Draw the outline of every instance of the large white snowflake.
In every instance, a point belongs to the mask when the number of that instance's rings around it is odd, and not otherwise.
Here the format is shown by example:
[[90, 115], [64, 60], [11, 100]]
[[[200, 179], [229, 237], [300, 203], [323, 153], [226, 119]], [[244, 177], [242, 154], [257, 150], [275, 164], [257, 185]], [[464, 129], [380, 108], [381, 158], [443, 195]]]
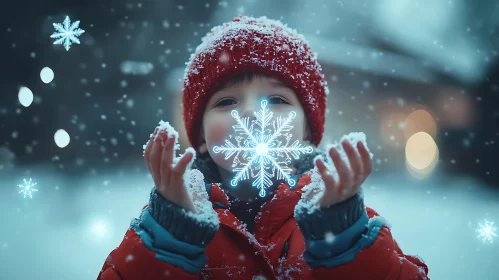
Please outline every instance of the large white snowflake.
[[36, 192], [39, 190], [32, 188], [38, 183], [32, 183], [32, 179], [30, 178], [28, 182], [25, 178], [24, 180], [23, 178], [24, 184], [19, 184], [18, 187], [22, 189], [18, 192], [21, 193], [25, 196], [24, 197], [25, 199], [27, 195], [28, 196], [31, 198], [32, 198], [32, 192]]
[[498, 227], [494, 226], [494, 222], [489, 221], [485, 218], [483, 226], [480, 222], [479, 224], [479, 228], [476, 229], [477, 234], [478, 232], [477, 238], [481, 239], [483, 243], [493, 243], [493, 239], [497, 237], [497, 232], [496, 234]]
[[81, 34], [85, 32], [83, 29], [78, 28], [80, 21], [75, 21], [72, 25], [68, 16], [67, 15], [63, 23], [64, 24], [57, 23], [53, 23], [53, 27], [57, 30], [49, 37], [58, 39], [53, 44], [63, 44], [66, 50], [69, 51], [71, 44], [74, 43], [81, 44], [78, 38]]
[[236, 134], [234, 137], [236, 145], [225, 138], [225, 145], [212, 147], [215, 153], [224, 153], [226, 160], [235, 154], [232, 165], [235, 175], [231, 182], [231, 186], [236, 186], [239, 181], [254, 178], [252, 186], [259, 188], [259, 196], [264, 197], [266, 193], [266, 189], [272, 185], [272, 178], [285, 179], [290, 186], [294, 186], [296, 182], [290, 175], [292, 169], [288, 166], [291, 162], [292, 158], [298, 159], [301, 154], [310, 153], [314, 150], [311, 146], [303, 146], [297, 139], [290, 145], [292, 136], [291, 131], [293, 127], [290, 123], [297, 116], [294, 111], [290, 112], [288, 116], [284, 118], [280, 116], [272, 121], [273, 114], [267, 107], [267, 100], [262, 100], [260, 110], [254, 113], [255, 118], [250, 121], [250, 117], [240, 118], [236, 109], [231, 112], [232, 117], [238, 122], [233, 127]]

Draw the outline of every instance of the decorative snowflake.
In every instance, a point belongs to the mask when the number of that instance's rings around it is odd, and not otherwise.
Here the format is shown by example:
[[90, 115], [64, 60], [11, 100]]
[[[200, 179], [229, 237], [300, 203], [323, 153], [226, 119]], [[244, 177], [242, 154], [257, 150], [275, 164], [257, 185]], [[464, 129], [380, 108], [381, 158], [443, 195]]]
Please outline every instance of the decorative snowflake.
[[[239, 181], [251, 178], [256, 178], [251, 185], [260, 189], [259, 194], [263, 198], [266, 193], [266, 189], [272, 185], [272, 178], [277, 176], [277, 180], [281, 179], [285, 179], [290, 186], [294, 186], [297, 182], [289, 176], [292, 169], [287, 166], [291, 163], [292, 157], [297, 160], [301, 154], [310, 153], [314, 150], [309, 146], [304, 146], [297, 140], [289, 145], [292, 136], [290, 132], [293, 127], [289, 122], [297, 116], [294, 111], [290, 112], [287, 118], [278, 117], [276, 120], [271, 121], [273, 114], [267, 107], [267, 100], [262, 100], [259, 112], [254, 112], [255, 118], [250, 122], [248, 117], [241, 119], [237, 111], [233, 110], [230, 115], [238, 122], [232, 127], [236, 133], [235, 140], [237, 144], [235, 145], [226, 138], [224, 146], [215, 146], [212, 150], [216, 153], [221, 153], [225, 154], [225, 160], [235, 154], [232, 165], [235, 175], [231, 182], [231, 186], [236, 186]], [[277, 140], [284, 137], [284, 141]]]
[[475, 230], [478, 233], [477, 238], [481, 239], [483, 243], [493, 243], [493, 239], [497, 236], [497, 232], [496, 234], [498, 227], [494, 226], [494, 222], [488, 221], [486, 218], [484, 221], [484, 225], [483, 225], [479, 223], [479, 228]]
[[54, 23], [52, 24], [56, 30], [50, 37], [58, 39], [53, 44], [63, 44], [66, 50], [69, 51], [71, 44], [74, 43], [80, 44], [79, 38], [76, 38], [86, 31], [78, 28], [80, 21], [75, 21], [72, 25], [68, 16], [67, 15], [63, 23], [64, 24]]
[[39, 190], [32, 188], [38, 183], [32, 183], [32, 179], [30, 178], [28, 182], [25, 178], [24, 180], [23, 178], [24, 184], [20, 184], [17, 186], [21, 188], [22, 189], [18, 192], [21, 193], [23, 193], [25, 199], [27, 195], [28, 196], [31, 198], [32, 198], [32, 192], [36, 192]]

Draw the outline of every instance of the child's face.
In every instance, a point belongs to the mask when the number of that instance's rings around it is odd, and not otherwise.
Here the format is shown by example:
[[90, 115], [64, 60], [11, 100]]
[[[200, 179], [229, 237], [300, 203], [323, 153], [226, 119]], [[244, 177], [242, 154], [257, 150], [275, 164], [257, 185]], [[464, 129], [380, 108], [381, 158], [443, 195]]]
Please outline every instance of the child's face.
[[231, 110], [236, 110], [239, 114], [240, 118], [250, 117], [250, 122], [254, 117], [254, 112], [260, 111], [262, 99], [268, 99], [268, 109], [273, 112], [274, 120], [277, 116], [286, 117], [292, 110], [297, 114], [290, 124], [294, 126], [291, 131], [292, 137], [290, 144], [297, 140], [301, 141], [308, 140], [308, 134], [306, 128], [306, 120], [302, 106], [294, 91], [276, 79], [268, 77], [257, 77], [249, 81], [240, 83], [223, 88], [212, 95], [207, 104], [203, 117], [203, 147], [199, 150], [207, 149], [210, 155], [216, 164], [227, 171], [232, 171], [232, 158], [225, 160], [223, 153], [214, 153], [213, 146], [223, 146], [226, 138], [236, 145], [234, 139], [228, 137], [235, 134], [232, 126], [236, 124], [235, 120], [231, 115]]

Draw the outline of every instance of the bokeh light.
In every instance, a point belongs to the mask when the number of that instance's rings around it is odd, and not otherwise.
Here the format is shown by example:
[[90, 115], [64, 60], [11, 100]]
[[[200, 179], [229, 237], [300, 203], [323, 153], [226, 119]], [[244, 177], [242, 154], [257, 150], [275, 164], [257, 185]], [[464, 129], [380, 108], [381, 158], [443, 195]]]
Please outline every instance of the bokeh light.
[[55, 142], [58, 147], [62, 148], [66, 147], [69, 143], [70, 141], [70, 137], [68, 133], [63, 129], [58, 129], [60, 130], [57, 130], [54, 136], [54, 138]]
[[52, 69], [48, 67], [44, 67], [41, 71], [40, 73], [40, 77], [43, 82], [47, 84], [51, 82], [54, 78], [54, 73]]
[[424, 132], [417, 132], [410, 137], [406, 144], [405, 151], [406, 161], [406, 165], [410, 173], [414, 176], [418, 178], [423, 178], [430, 174], [434, 168], [438, 160], [439, 153], [438, 148], [433, 138], [428, 133]]
[[450, 90], [448, 89], [438, 94], [434, 101], [433, 107], [438, 110], [439, 124], [448, 127], [453, 127], [459, 129], [465, 129], [475, 122], [476, 114], [471, 95], [464, 94], [457, 90]]
[[25, 107], [29, 107], [33, 101], [34, 97], [32, 92], [29, 88], [25, 87], [21, 87], [18, 93], [18, 99], [22, 106], [23, 105]]
[[421, 109], [412, 112], [407, 116], [404, 122], [405, 126], [404, 127], [404, 131], [405, 139], [407, 140], [416, 133], [421, 132], [425, 132], [434, 138], [436, 137], [437, 129], [436, 123], [434, 119], [428, 111]]

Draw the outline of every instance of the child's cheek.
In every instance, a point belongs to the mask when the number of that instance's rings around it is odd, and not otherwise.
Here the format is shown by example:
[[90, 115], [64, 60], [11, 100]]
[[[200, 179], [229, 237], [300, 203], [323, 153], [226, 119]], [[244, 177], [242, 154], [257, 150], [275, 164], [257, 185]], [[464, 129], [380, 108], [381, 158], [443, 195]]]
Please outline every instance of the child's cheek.
[[232, 132], [232, 120], [228, 117], [224, 117], [222, 118], [218, 118], [208, 126], [206, 131], [207, 139], [207, 147], [212, 158], [217, 165], [222, 168], [227, 170], [231, 170], [231, 161], [225, 159], [225, 155], [222, 153], [214, 153], [213, 148], [215, 146], [220, 146], [224, 145], [225, 139], [229, 139], [229, 141], [233, 141], [229, 137]]
[[207, 144], [212, 147], [216, 145], [223, 145], [225, 139], [229, 138], [230, 132], [231, 134], [232, 124], [229, 118], [229, 120], [225, 119], [219, 119], [211, 125], [208, 129], [207, 134]]

